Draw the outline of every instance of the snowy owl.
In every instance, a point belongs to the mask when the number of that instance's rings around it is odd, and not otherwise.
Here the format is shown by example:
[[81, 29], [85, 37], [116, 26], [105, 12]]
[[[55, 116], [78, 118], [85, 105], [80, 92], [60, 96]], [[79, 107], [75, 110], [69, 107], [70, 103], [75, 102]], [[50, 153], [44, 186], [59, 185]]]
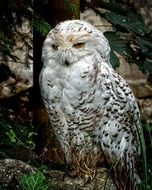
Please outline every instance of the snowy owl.
[[93, 177], [100, 166], [104, 163], [108, 164], [111, 175], [116, 185], [119, 190], [134, 190], [139, 181], [140, 181], [136, 171], [138, 158], [140, 153], [139, 132], [139, 112], [138, 107], [132, 92], [129, 87], [126, 81], [114, 71], [110, 64], [110, 47], [108, 41], [104, 36], [102, 32], [87, 22], [79, 20], [69, 20], [60, 23], [50, 31], [45, 40], [42, 51], [42, 60], [44, 65], [40, 74], [40, 84], [41, 92], [44, 102], [51, 124], [63, 150], [67, 163], [73, 167], [77, 175], [86, 178], [86, 174]]

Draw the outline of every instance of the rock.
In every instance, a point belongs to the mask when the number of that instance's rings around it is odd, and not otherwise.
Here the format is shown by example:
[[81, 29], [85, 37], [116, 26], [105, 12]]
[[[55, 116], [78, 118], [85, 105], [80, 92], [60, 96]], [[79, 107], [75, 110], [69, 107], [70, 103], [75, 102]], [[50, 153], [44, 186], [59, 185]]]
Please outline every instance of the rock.
[[[108, 174], [107, 170], [103, 168], [97, 174], [92, 180], [88, 180], [88, 181], [84, 183], [83, 179], [79, 178], [73, 178], [66, 175], [65, 176], [65, 172], [59, 170], [55, 170], [45, 171], [43, 172], [46, 177], [46, 181], [51, 190], [94, 190], [92, 189], [99, 190], [116, 190], [116, 188]], [[2, 159], [4, 160], [0, 160], [0, 181], [3, 186], [11, 186], [15, 181], [14, 189], [19, 189], [19, 186], [18, 188], [16, 187], [19, 181], [21, 176], [24, 174], [34, 174], [37, 170], [33, 167], [19, 160], [11, 159]]]
[[31, 174], [36, 172], [36, 169], [35, 169], [29, 165], [19, 160], [11, 159], [2, 159], [4, 160], [0, 160], [0, 182], [6, 185], [6, 186], [10, 184], [14, 179], [15, 177], [16, 181], [17, 179], [18, 181], [21, 176], [21, 175], [26, 174]]
[[96, 14], [92, 9], [89, 8], [87, 9], [82, 13], [81, 14], [80, 16], [81, 20], [84, 20], [90, 23], [96, 27], [103, 32], [108, 31], [112, 31], [112, 27], [111, 23], [110, 23], [105, 19]]

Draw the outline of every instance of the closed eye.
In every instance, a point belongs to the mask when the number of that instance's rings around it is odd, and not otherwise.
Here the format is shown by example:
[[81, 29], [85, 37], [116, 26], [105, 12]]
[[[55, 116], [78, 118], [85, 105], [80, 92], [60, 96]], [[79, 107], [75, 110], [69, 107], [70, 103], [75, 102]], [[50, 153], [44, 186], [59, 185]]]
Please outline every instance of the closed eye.
[[80, 48], [84, 46], [86, 44], [83, 42], [79, 42], [81, 43], [77, 43], [73, 45], [75, 48]]

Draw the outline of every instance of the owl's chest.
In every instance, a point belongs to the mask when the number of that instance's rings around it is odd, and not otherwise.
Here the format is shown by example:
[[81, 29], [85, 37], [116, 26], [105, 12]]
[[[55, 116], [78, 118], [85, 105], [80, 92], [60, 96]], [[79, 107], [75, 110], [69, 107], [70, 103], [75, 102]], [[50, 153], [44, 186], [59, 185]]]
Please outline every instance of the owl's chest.
[[[98, 105], [101, 100], [98, 100], [100, 96], [98, 92], [95, 90], [93, 73], [92, 70], [93, 68], [87, 65], [81, 65], [81, 66], [77, 64], [71, 67], [65, 67], [47, 68], [42, 71], [41, 76], [41, 90], [43, 94], [44, 102], [50, 116], [50, 120], [56, 131], [59, 136], [66, 136], [68, 133], [69, 139], [75, 132], [75, 136], [77, 136], [76, 144], [79, 144], [79, 137], [83, 138], [88, 133], [87, 130], [91, 130], [95, 122], [96, 118], [94, 112], [98, 109]], [[86, 133], [84, 134], [85, 129]], [[71, 135], [70, 130], [72, 133]]]
[[81, 94], [90, 90], [93, 80], [93, 76], [92, 67], [86, 64], [87, 65], [80, 65], [80, 63], [75, 64], [77, 65], [67, 66], [61, 65], [50, 68], [44, 68], [41, 73], [41, 79], [40, 84], [41, 82], [41, 88], [45, 97], [49, 99], [50, 103], [56, 103], [61, 102], [65, 104], [68, 101], [72, 103], [79, 99]]

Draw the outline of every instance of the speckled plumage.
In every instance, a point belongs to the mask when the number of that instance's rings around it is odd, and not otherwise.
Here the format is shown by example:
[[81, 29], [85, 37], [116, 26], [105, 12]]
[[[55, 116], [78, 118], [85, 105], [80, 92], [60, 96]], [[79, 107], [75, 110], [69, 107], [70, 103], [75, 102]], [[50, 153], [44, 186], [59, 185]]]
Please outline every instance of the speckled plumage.
[[110, 47], [107, 40], [100, 31], [88, 23], [80, 20], [72, 20], [60, 23], [53, 29], [50, 32], [45, 40], [42, 52], [42, 59], [44, 64], [40, 76], [40, 86], [42, 95], [50, 120], [52, 126], [64, 152], [66, 160], [77, 172], [81, 176], [87, 175], [94, 176], [98, 167], [102, 166], [102, 162], [107, 162], [111, 168], [111, 175], [119, 190], [134, 190], [136, 185], [139, 181], [136, 171], [136, 163], [140, 152], [138, 136], [139, 118], [139, 111], [132, 92], [129, 87], [126, 81], [114, 71], [109, 62], [109, 57]]

